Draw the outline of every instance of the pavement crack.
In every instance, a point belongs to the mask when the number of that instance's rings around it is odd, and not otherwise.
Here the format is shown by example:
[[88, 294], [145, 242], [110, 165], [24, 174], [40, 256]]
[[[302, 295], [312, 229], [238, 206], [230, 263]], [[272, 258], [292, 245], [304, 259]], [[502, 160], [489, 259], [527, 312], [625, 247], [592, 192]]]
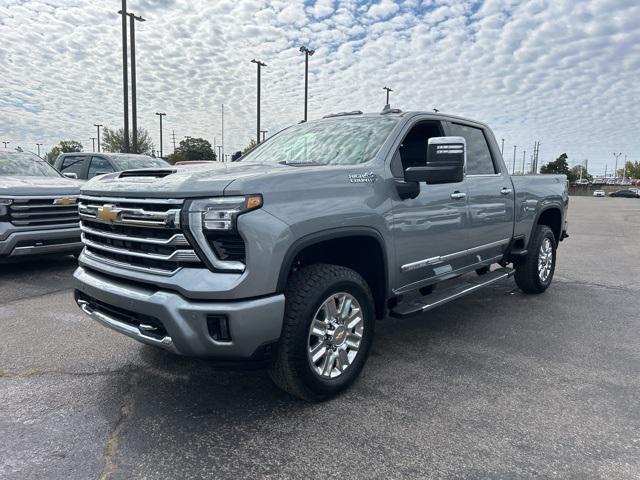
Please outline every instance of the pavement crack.
[[120, 414], [113, 428], [109, 434], [105, 448], [103, 469], [99, 477], [100, 480], [110, 480], [117, 467], [117, 459], [119, 448], [119, 443], [121, 434], [126, 427], [127, 422], [133, 412], [135, 398], [135, 394], [140, 378], [139, 370], [134, 369], [130, 369], [131, 374], [128, 383], [128, 387], [123, 396], [123, 402], [120, 409]]

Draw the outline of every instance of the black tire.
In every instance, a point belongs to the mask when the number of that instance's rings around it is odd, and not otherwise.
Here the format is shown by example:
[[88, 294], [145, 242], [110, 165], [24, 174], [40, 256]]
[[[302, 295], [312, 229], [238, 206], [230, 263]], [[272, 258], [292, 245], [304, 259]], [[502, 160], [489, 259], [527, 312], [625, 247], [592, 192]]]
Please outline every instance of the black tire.
[[[525, 257], [515, 264], [515, 280], [517, 285], [524, 293], [531, 294], [539, 294], [543, 292], [548, 288], [552, 281], [555, 269], [556, 261], [556, 242], [555, 237], [551, 229], [545, 225], [537, 225], [528, 246], [528, 253]], [[545, 280], [542, 280], [538, 272], [538, 260], [541, 248], [546, 239], [550, 240], [552, 250], [552, 260], [550, 272]]]
[[[269, 369], [270, 376], [276, 385], [292, 395], [311, 402], [321, 401], [336, 395], [351, 385], [359, 375], [367, 359], [373, 338], [375, 319], [372, 294], [365, 280], [353, 270], [340, 266], [324, 264], [316, 264], [301, 269], [293, 274], [288, 281], [285, 291], [286, 303], [282, 333], [274, 359]], [[337, 378], [324, 378], [313, 370], [308, 355], [309, 330], [315, 314], [326, 299], [339, 292], [345, 292], [353, 296], [359, 304], [362, 312], [363, 332], [357, 353], [351, 364]]]

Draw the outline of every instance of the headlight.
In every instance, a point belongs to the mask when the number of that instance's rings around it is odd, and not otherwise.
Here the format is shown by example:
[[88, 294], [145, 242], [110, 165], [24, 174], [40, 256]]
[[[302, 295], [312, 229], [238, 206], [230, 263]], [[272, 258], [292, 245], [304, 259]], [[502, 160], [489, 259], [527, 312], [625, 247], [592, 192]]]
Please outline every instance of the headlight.
[[201, 213], [202, 219], [202, 229], [209, 231], [230, 231], [235, 229], [237, 216], [241, 214], [262, 207], [262, 195], [251, 195], [246, 196], [219, 197], [215, 198], [194, 200], [191, 205], [188, 211], [193, 212]]
[[8, 218], [8, 206], [12, 204], [14, 200], [7, 198], [0, 198], [0, 219]]

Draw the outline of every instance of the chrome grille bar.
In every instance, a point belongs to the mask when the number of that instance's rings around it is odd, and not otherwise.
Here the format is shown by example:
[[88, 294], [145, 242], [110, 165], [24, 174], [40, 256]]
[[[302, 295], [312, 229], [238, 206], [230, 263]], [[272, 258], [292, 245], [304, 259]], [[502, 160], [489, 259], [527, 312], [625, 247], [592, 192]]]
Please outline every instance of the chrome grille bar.
[[83, 232], [82, 237], [83, 243], [91, 248], [123, 255], [128, 255], [130, 256], [162, 261], [185, 262], [189, 262], [200, 263], [199, 257], [198, 257], [193, 250], [182, 249], [176, 250], [172, 253], [168, 255], [137, 251], [133, 250], [120, 248], [109, 245], [96, 242], [88, 239]]
[[83, 222], [80, 222], [80, 227], [82, 232], [92, 234], [90, 235], [98, 236], [115, 240], [136, 242], [150, 244], [165, 246], [189, 246], [189, 243], [183, 234], [178, 233], [167, 239], [162, 239], [147, 237], [142, 237], [113, 233], [95, 229], [88, 226]]

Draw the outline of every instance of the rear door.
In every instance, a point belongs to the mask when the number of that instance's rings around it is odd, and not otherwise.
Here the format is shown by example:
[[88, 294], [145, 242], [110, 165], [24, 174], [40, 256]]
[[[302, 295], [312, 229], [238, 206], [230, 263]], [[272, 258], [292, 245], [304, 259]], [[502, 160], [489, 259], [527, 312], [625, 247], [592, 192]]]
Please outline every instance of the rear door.
[[465, 179], [469, 217], [465, 234], [471, 239], [468, 260], [469, 264], [500, 256], [505, 250], [513, 235], [514, 215], [514, 190], [511, 180], [501, 159], [499, 150], [491, 132], [484, 125], [462, 122], [447, 122], [448, 135], [465, 137], [467, 149], [467, 163]]

